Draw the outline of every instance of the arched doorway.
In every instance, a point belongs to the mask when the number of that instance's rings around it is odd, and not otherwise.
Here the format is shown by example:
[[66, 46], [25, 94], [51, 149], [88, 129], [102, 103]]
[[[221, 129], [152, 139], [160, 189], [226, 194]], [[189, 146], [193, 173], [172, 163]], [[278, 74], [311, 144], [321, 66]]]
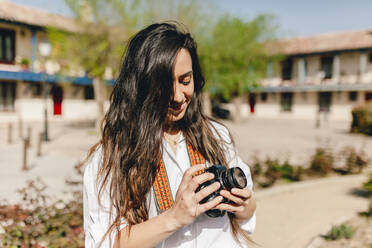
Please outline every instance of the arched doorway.
[[51, 93], [53, 101], [53, 115], [61, 115], [62, 113], [62, 105], [63, 95], [63, 91], [62, 87], [56, 84], [57, 85], [53, 85], [51, 89]]

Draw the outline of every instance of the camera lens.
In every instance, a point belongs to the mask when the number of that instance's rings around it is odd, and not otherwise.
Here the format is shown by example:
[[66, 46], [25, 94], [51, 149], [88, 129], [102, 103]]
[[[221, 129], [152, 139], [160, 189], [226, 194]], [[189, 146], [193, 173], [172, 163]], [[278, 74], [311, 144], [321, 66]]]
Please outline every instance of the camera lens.
[[[214, 165], [207, 168], [205, 172], [213, 173], [214, 177], [212, 180], [205, 182], [198, 187], [197, 192], [215, 182], [219, 182], [221, 184], [221, 188], [206, 197], [201, 201], [202, 204], [208, 202], [212, 200], [219, 195], [221, 189], [224, 189], [229, 191], [233, 188], [244, 188], [247, 184], [247, 180], [243, 171], [243, 170], [238, 167], [234, 167], [229, 169], [222, 165]], [[214, 217], [212, 218], [224, 216], [226, 211], [224, 211], [217, 209], [211, 209], [205, 212], [210, 217]], [[223, 202], [230, 202], [224, 198]]]
[[245, 188], [247, 184], [247, 180], [242, 169], [238, 167], [234, 167], [229, 170], [228, 173], [227, 177], [228, 177], [230, 182], [232, 182], [232, 186], [236, 188], [241, 188], [239, 189]]

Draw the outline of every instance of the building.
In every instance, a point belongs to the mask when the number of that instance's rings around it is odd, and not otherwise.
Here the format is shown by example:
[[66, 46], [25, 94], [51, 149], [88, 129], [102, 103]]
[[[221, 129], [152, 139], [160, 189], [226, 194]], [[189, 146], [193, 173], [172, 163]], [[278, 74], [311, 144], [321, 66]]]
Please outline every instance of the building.
[[51, 50], [45, 27], [50, 26], [70, 32], [79, 31], [78, 26], [73, 19], [49, 13], [36, 9], [15, 4], [5, 0], [0, 0], [0, 122], [18, 121], [20, 119], [27, 121], [41, 121], [44, 117], [44, 109], [47, 108], [49, 119], [54, 120], [78, 120], [95, 119], [97, 111], [97, 104], [93, 101], [94, 95], [92, 84], [93, 79], [85, 76], [83, 71], [70, 73], [62, 76], [59, 72], [60, 68], [59, 64], [45, 57], [41, 56], [42, 50]]
[[260, 117], [302, 118], [307, 119], [322, 118], [337, 120], [350, 120], [352, 107], [372, 99], [372, 30], [363, 30], [359, 31], [332, 33], [308, 37], [294, 38], [277, 42], [271, 50], [285, 55], [286, 59], [279, 63], [269, 63], [267, 69], [267, 78], [261, 81], [261, 88], [255, 94], [251, 94], [247, 101], [244, 115], [254, 115]]

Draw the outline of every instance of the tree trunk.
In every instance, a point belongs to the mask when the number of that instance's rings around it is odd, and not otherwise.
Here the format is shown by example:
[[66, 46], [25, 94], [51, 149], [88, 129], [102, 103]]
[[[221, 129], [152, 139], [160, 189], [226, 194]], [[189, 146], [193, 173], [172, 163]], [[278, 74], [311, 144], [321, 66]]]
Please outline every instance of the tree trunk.
[[241, 122], [242, 117], [241, 116], [241, 110], [242, 100], [241, 96], [236, 96], [232, 98], [232, 101], [234, 105], [234, 111], [233, 120], [236, 124], [237, 123]]
[[210, 95], [209, 92], [205, 91], [203, 92], [202, 93], [202, 103], [204, 111], [204, 114], [209, 117], [211, 117], [212, 113], [212, 108], [210, 99]]
[[94, 94], [95, 100], [97, 104], [97, 114], [96, 121], [95, 125], [97, 133], [100, 137], [101, 134], [101, 123], [104, 117], [104, 107], [105, 97], [106, 95], [105, 88], [103, 84], [102, 79], [98, 78], [94, 78], [93, 81]]

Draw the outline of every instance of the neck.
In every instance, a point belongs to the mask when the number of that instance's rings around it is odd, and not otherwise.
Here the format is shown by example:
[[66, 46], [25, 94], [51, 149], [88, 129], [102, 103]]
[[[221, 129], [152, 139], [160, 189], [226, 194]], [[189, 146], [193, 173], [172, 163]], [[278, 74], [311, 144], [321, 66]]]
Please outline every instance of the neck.
[[180, 128], [176, 122], [171, 122], [173, 123], [166, 123], [163, 130], [164, 132], [170, 135], [175, 135], [179, 133], [180, 132]]

